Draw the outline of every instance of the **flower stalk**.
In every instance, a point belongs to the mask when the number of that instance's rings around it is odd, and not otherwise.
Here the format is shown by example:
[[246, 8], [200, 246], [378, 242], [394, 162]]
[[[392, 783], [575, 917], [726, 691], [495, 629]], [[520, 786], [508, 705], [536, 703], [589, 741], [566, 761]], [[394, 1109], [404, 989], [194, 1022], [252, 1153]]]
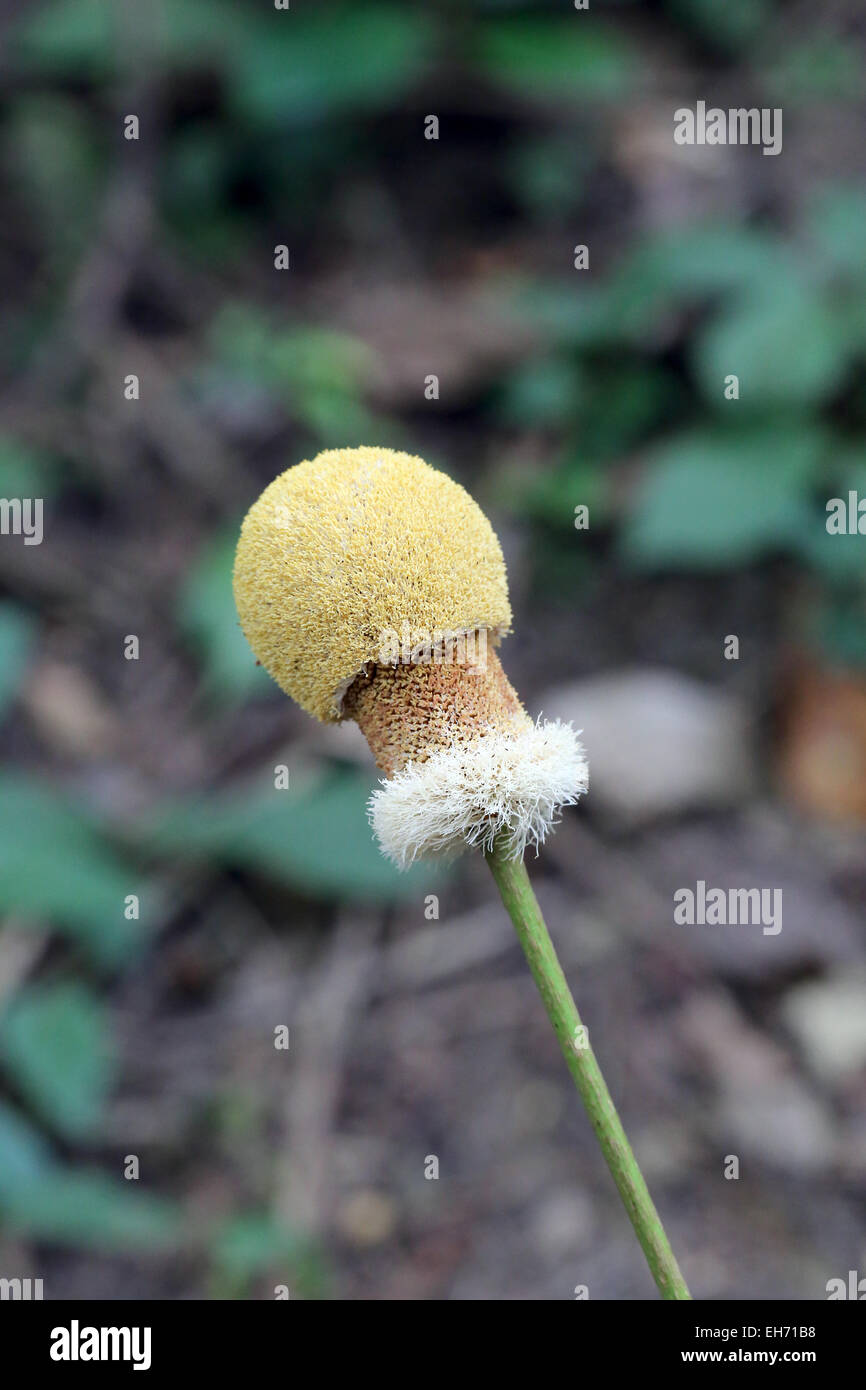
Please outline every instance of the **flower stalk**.
[[690, 1300], [689, 1292], [583, 1026], [522, 859], [509, 858], [498, 843], [485, 856], [521, 944], [544, 1005], [568, 1066], [661, 1296], [666, 1300]]

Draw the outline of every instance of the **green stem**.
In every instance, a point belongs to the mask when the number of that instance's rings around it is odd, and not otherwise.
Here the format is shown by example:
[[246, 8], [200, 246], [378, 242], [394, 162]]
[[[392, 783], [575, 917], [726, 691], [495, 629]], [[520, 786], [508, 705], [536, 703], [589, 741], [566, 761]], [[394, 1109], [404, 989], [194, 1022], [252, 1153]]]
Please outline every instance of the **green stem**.
[[486, 857], [529, 964], [532, 973], [569, 1068], [663, 1300], [687, 1300], [691, 1297], [587, 1037], [522, 860], [507, 859], [496, 845]]

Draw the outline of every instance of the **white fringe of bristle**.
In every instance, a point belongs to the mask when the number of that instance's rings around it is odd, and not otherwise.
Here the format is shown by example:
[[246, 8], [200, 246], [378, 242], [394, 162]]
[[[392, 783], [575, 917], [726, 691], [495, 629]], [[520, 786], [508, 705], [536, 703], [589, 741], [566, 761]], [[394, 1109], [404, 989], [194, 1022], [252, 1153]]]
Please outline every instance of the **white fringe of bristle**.
[[588, 786], [588, 767], [577, 733], [569, 723], [540, 721], [513, 732], [486, 731], [469, 743], [434, 752], [425, 762], [410, 763], [373, 792], [368, 807], [369, 817], [382, 852], [404, 870], [417, 858], [456, 855], [471, 847], [489, 850], [499, 835], [507, 857], [518, 859], [529, 845], [537, 850], [560, 817], [561, 808], [575, 803]]

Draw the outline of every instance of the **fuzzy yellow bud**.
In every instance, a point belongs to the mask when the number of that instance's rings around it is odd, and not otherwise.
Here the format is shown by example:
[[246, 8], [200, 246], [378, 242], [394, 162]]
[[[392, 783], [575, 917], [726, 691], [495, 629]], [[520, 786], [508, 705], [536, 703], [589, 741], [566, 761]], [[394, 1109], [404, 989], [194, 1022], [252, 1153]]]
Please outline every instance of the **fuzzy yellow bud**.
[[378, 662], [383, 644], [406, 624], [410, 632], [471, 632], [483, 628], [498, 637], [512, 626], [501, 547], [487, 519], [466, 491], [446, 475], [409, 454], [368, 447], [327, 451], [282, 473], [263, 492], [244, 519], [235, 565], [234, 591], [242, 628], [257, 658], [291, 697], [321, 721], [340, 720], [345, 693], [356, 677]]

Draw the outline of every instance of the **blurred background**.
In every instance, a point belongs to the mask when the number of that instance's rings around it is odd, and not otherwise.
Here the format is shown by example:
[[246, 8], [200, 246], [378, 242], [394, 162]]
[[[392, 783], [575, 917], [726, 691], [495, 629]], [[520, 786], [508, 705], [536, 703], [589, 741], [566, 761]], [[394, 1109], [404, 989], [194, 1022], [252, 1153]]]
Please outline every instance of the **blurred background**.
[[[482, 861], [397, 875], [377, 854], [363, 812], [376, 772], [356, 728], [315, 726], [257, 668], [236, 623], [229, 576], [240, 517], [274, 474], [325, 447], [376, 442], [418, 453], [468, 486], [500, 530], [516, 616], [502, 661], [532, 712], [568, 717], [586, 732], [592, 790], [530, 869], [616, 1101], [696, 1298], [824, 1298], [827, 1280], [866, 1270], [866, 858], [866, 539], [826, 533], [826, 500], [866, 492], [866, 16], [854, 0], [818, 5], [761, 0], [558, 3], [291, 5], [219, 0], [5, 0], [1, 13], [0, 496], [45, 499], [43, 544], [0, 535], [0, 1275], [43, 1277], [45, 1298], [254, 1298], [491, 1299], [653, 1298], [653, 1287]], [[696, 104], [783, 108], [783, 148], [675, 146], [672, 111]], [[783, 928], [674, 926], [673, 893], [698, 883], [783, 890]]]

